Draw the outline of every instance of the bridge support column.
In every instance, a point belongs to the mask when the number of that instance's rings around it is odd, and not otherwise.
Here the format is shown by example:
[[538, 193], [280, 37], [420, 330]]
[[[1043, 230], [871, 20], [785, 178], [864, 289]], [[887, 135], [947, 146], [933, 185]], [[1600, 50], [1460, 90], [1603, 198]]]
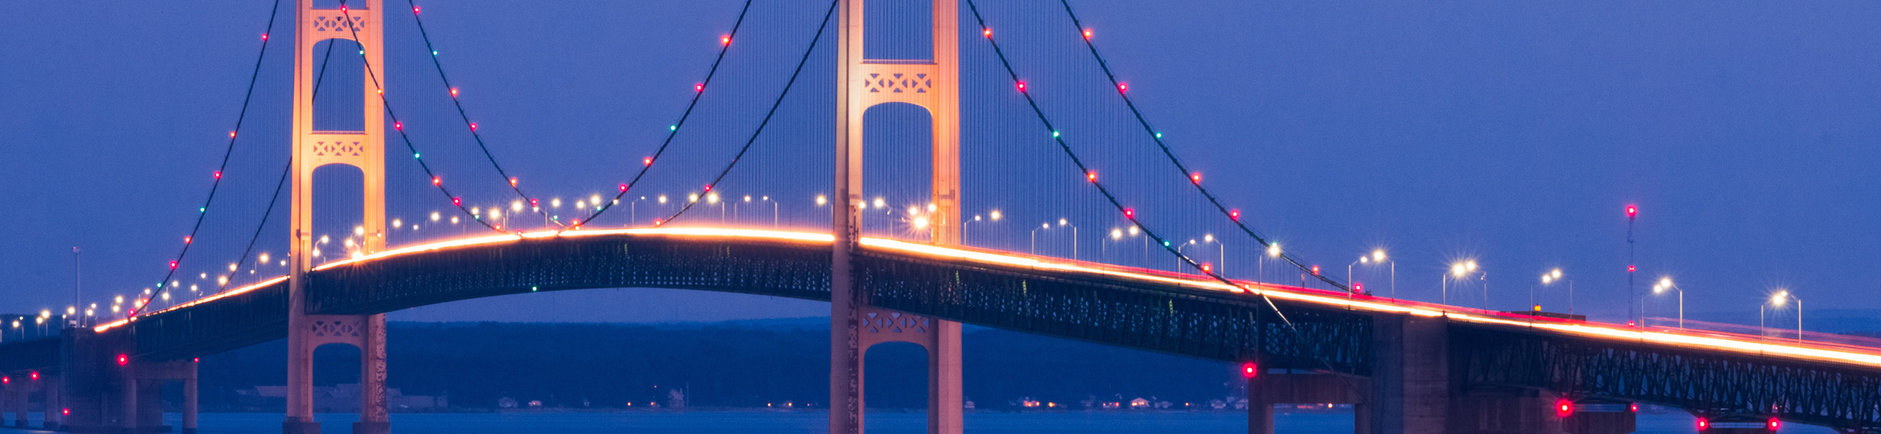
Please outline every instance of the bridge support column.
[[1257, 375], [1246, 379], [1248, 434], [1273, 434], [1275, 427], [1273, 406], [1274, 402], [1266, 384], [1265, 375]]
[[139, 401], [139, 386], [136, 374], [137, 363], [124, 364], [120, 370], [120, 391], [119, 395], [120, 405], [119, 424], [122, 432], [128, 434], [136, 433], [138, 428]]
[[1368, 422], [1373, 434], [1450, 434], [1448, 423], [1453, 386], [1450, 376], [1446, 319], [1389, 314], [1373, 316], [1373, 376], [1371, 380]]
[[48, 430], [58, 430], [64, 422], [60, 411], [64, 407], [62, 391], [62, 375], [47, 375], [43, 377], [44, 403], [42, 422], [42, 428]]
[[[312, 415], [312, 352], [323, 343], [349, 343], [362, 349], [365, 374], [362, 378], [362, 417], [355, 432], [387, 432], [383, 391], [384, 369], [382, 339], [360, 337], [360, 333], [382, 329], [383, 317], [314, 317], [309, 305], [306, 275], [313, 265], [313, 176], [317, 168], [335, 164], [355, 167], [361, 171], [362, 194], [360, 224], [364, 254], [385, 249], [385, 108], [379, 92], [387, 86], [382, 27], [384, 9], [381, 0], [366, 0], [352, 9], [316, 9], [314, 0], [295, 0], [296, 11], [291, 163], [293, 167], [290, 234], [287, 406], [283, 434], [318, 434], [321, 428]], [[328, 40], [357, 42], [365, 63], [376, 70], [377, 80], [362, 80], [362, 87], [341, 92], [360, 91], [363, 118], [357, 131], [329, 131], [316, 129], [313, 103], [316, 45]], [[365, 69], [343, 73], [366, 75]]]
[[199, 397], [199, 366], [193, 359], [185, 369], [185, 377], [183, 381], [183, 397], [180, 434], [196, 434], [198, 429]]
[[353, 433], [358, 434], [389, 434], [389, 419], [385, 388], [386, 369], [385, 346], [385, 322], [383, 314], [364, 316], [364, 332], [361, 349], [361, 386], [360, 420], [353, 425]]
[[960, 324], [952, 321], [936, 320], [927, 346], [929, 361], [928, 432], [932, 434], [961, 434], [964, 429], [963, 423], [964, 399], [962, 387], [961, 342]]

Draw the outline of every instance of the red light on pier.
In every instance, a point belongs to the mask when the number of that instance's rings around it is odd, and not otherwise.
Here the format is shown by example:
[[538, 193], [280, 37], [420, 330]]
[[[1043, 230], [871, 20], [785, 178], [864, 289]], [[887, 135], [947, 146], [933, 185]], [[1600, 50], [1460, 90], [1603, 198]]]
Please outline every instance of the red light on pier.
[[1559, 399], [1555, 405], [1555, 411], [1558, 417], [1564, 418], [1572, 415], [1574, 408], [1572, 401], [1565, 399]]
[[1776, 431], [1780, 429], [1781, 423], [1779, 419], [1775, 417], [1771, 417], [1767, 422], [1767, 426], [1768, 430], [1772, 431]]
[[34, 372], [30, 372], [29, 376], [30, 380], [34, 381], [38, 381], [40, 378], [40, 374], [36, 371], [32, 371]]
[[1244, 362], [1241, 368], [1241, 373], [1244, 378], [1249, 379], [1255, 378], [1258, 373], [1258, 369], [1256, 363], [1249, 361], [1251, 362]]
[[120, 366], [124, 366], [128, 365], [128, 356], [125, 354], [118, 354], [116, 360], [117, 364]]
[[1696, 427], [1698, 431], [1705, 431], [1709, 429], [1710, 425], [1707, 419], [1703, 417], [1698, 417], [1696, 420]]

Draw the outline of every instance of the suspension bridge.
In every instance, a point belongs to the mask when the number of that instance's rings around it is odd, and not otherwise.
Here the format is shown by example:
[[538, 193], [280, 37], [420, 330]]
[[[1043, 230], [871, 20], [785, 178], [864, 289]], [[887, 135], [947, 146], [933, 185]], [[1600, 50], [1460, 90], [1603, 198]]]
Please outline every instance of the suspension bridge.
[[[282, 338], [288, 341], [286, 433], [318, 433], [312, 402], [313, 351], [331, 343], [361, 348], [361, 411], [354, 433], [390, 432], [384, 381], [400, 369], [386, 364], [385, 313], [454, 301], [527, 293], [606, 288], [664, 288], [756, 294], [830, 303], [830, 433], [858, 433], [864, 430], [864, 359], [874, 344], [910, 341], [928, 350], [928, 431], [962, 433], [961, 325], [969, 324], [1238, 363], [1249, 383], [1249, 432], [1273, 432], [1273, 403], [1352, 403], [1357, 433], [1631, 433], [1640, 403], [1694, 413], [1699, 432], [1766, 432], [1791, 423], [1881, 433], [1881, 349], [1794, 336], [1603, 323], [1537, 309], [1512, 312], [1411, 300], [1340, 278], [1307, 255], [1288, 251], [1256, 227], [1259, 219], [1209, 187], [1237, 176], [1210, 174], [1181, 159], [1069, 2], [1037, 2], [1028, 10], [1049, 20], [1005, 23], [1015, 6], [970, 0], [937, 0], [897, 15], [871, 9], [876, 2], [841, 0], [767, 9], [746, 1], [716, 43], [718, 51], [658, 137], [620, 152], [604, 194], [547, 194], [505, 164], [514, 145], [479, 127], [473, 99], [454, 84], [443, 48], [416, 2], [281, 0], [269, 11], [245, 98], [193, 224], [151, 287], [106, 311], [79, 301], [66, 315], [42, 314], [57, 329], [0, 342], [0, 404], [22, 428], [31, 409], [43, 411], [44, 428], [78, 432], [147, 432], [162, 428], [162, 384], [183, 383], [181, 432], [196, 431], [198, 358]], [[385, 24], [408, 16], [437, 87], [391, 87]], [[1004, 193], [1024, 189], [1017, 201], [1087, 217], [1043, 219], [1022, 242], [974, 233], [974, 227], [1053, 210], [993, 209], [964, 192]], [[1038, 88], [1025, 78], [1043, 75], [1029, 38], [1052, 38], [1084, 67], [1083, 95]], [[268, 146], [250, 113], [274, 102], [291, 109], [286, 155], [246, 167], [235, 151]], [[264, 93], [273, 50], [291, 51], [291, 100], [271, 101]], [[1116, 222], [1095, 247], [1079, 244], [1078, 221]], [[1485, 290], [1467, 266], [1444, 284]], [[788, 9], [797, 25], [780, 25], [757, 18]], [[1229, 242], [1252, 247], [1252, 258], [1230, 261]], [[1026, 188], [962, 185], [980, 177]], [[1198, 227], [1210, 232], [1202, 244], [1186, 238]], [[430, 147], [450, 139], [462, 149]], [[963, 130], [969, 118], [991, 123]]]

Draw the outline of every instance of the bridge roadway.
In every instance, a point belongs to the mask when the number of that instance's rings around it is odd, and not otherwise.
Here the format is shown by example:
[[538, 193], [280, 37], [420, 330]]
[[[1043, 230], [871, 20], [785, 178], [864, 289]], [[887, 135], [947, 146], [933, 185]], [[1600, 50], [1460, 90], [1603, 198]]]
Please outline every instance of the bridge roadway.
[[[1528, 390], [1584, 401], [1637, 402], [1677, 407], [1713, 417], [1778, 417], [1785, 421], [1867, 432], [1881, 427], [1881, 351], [1870, 348], [1771, 340], [1756, 336], [1630, 327], [1514, 314], [1242, 281], [1233, 286], [1199, 276], [966, 248], [949, 248], [866, 237], [856, 263], [859, 292], [874, 306], [984, 326], [1232, 362], [1258, 360], [1265, 370], [1311, 371], [1353, 378], [1416, 380], [1403, 353], [1424, 345], [1442, 348], [1436, 379], [1454, 390]], [[599, 288], [672, 288], [744, 293], [828, 301], [830, 234], [719, 228], [642, 228], [496, 235], [410, 246], [319, 266], [310, 274], [309, 307], [315, 314], [370, 314], [466, 299], [531, 292]], [[135, 320], [103, 324], [92, 330], [107, 342], [130, 342], [137, 360], [185, 360], [286, 337], [286, 281], [280, 277], [166, 309]], [[0, 344], [0, 372], [58, 369], [61, 355], [55, 340]], [[1267, 295], [1293, 326], [1288, 328], [1258, 294]]]

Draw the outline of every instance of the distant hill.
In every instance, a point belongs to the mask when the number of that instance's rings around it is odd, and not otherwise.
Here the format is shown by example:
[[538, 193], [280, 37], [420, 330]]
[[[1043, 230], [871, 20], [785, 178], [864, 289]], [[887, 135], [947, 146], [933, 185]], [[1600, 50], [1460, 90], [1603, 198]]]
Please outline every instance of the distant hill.
[[[395, 323], [388, 325], [388, 384], [409, 394], [448, 395], [452, 406], [466, 409], [493, 408], [500, 399], [540, 400], [549, 407], [625, 407], [627, 402], [665, 404], [673, 387], [686, 390], [688, 405], [707, 407], [759, 407], [786, 402], [821, 405], [827, 398], [827, 318], [802, 318], [703, 323], [669, 323], [645, 325], [574, 323]], [[1139, 397], [1197, 404], [1238, 394], [1241, 381], [1231, 364], [981, 328], [969, 328], [963, 336], [966, 396], [980, 408], [1001, 408], [1027, 398], [1073, 406], [1086, 399], [1124, 400]], [[230, 409], [238, 404], [237, 390], [284, 383], [284, 340], [202, 358], [201, 381], [205, 408]], [[909, 343], [878, 346], [867, 354], [869, 405], [882, 408], [920, 408], [925, 406], [925, 351]], [[358, 382], [357, 349], [329, 345], [315, 352], [317, 386]]]

